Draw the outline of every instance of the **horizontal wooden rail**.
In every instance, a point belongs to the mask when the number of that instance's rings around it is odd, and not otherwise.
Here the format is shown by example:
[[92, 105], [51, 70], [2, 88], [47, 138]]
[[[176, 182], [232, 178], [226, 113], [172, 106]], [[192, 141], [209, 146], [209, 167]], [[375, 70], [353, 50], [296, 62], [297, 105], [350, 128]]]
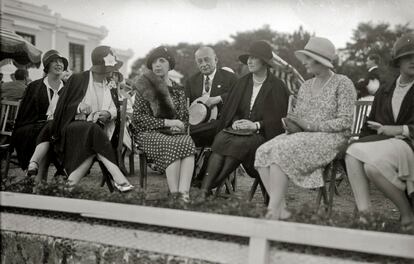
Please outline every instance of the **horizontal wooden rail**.
[[414, 258], [414, 236], [408, 235], [369, 231], [287, 222], [242, 217], [160, 208], [114, 203], [36, 195], [5, 192], [0, 192], [0, 205], [10, 207], [25, 208], [82, 214], [82, 216], [105, 219], [138, 223], [222, 234], [249, 237], [251, 246], [256, 250], [250, 250], [248, 254], [255, 254], [254, 258], [249, 257], [249, 263], [259, 263], [258, 259], [266, 261], [268, 252], [268, 241], [274, 241], [283, 242], [328, 248], [408, 258]]

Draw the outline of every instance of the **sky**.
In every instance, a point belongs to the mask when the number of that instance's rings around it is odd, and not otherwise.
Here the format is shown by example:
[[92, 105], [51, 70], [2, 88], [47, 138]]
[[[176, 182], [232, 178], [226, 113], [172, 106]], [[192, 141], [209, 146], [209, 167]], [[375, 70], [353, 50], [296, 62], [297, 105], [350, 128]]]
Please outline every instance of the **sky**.
[[134, 56], [130, 62], [147, 54], [151, 49], [163, 44], [172, 45], [182, 42], [193, 43], [213, 44], [221, 40], [231, 40], [230, 36], [238, 32], [257, 29], [267, 24], [274, 30], [281, 32], [292, 32], [298, 29], [301, 24], [306, 30], [331, 40], [337, 48], [341, 48], [351, 40], [352, 32], [360, 22], [386, 22], [392, 25], [409, 23], [414, 27], [414, 0], [20, 0], [40, 6], [45, 5], [55, 13], [60, 13], [62, 17], [95, 26], [105, 26], [108, 30], [108, 35], [101, 43], [117, 48], [133, 50]]

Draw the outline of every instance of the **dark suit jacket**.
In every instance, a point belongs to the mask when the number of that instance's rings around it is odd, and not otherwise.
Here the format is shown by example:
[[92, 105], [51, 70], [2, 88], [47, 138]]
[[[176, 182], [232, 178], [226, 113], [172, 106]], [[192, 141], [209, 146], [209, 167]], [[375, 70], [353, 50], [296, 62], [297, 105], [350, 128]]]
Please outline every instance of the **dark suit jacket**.
[[[216, 73], [213, 80], [210, 95], [211, 97], [218, 96], [222, 96], [223, 104], [226, 102], [228, 94], [232, 86], [236, 83], [237, 79], [235, 74], [229, 72], [221, 69], [217, 69]], [[185, 92], [188, 99], [189, 97], [190, 105], [193, 101], [201, 96], [203, 91], [203, 84], [204, 80], [203, 75], [200, 71], [187, 80], [185, 87]], [[222, 104], [219, 104], [218, 107], [219, 113], [221, 112]]]
[[[383, 125], [408, 125], [409, 130], [411, 139], [404, 139], [414, 151], [413, 141], [414, 137], [414, 84], [410, 89], [403, 100], [396, 122], [394, 119], [392, 109], [392, 105], [391, 101], [395, 87], [395, 80], [391, 85], [381, 88], [376, 94], [373, 103], [370, 115], [367, 119], [367, 121], [373, 121], [381, 123]], [[372, 141], [390, 138], [390, 137], [380, 135], [376, 135], [376, 131], [369, 128], [368, 129], [367, 122], [362, 129], [360, 137], [360, 141]]]

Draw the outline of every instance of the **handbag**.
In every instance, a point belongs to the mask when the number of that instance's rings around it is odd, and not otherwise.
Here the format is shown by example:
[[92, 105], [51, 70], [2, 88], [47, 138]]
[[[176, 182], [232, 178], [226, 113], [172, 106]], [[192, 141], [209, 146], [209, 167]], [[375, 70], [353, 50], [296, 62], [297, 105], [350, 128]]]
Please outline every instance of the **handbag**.
[[288, 134], [296, 133], [301, 132], [305, 131], [304, 130], [292, 120], [286, 117], [287, 118], [282, 118], [282, 122]]

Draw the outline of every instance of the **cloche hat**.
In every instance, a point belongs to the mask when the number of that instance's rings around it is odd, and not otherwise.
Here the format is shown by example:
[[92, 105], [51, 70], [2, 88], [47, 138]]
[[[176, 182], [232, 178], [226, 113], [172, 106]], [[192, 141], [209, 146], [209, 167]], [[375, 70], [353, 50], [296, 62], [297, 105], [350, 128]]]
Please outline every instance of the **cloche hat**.
[[173, 55], [171, 51], [167, 48], [163, 46], [161, 46], [156, 48], [149, 54], [149, 55], [146, 62], [146, 65], [148, 69], [152, 70], [152, 63], [158, 58], [164, 58], [169, 62], [170, 70], [174, 69], [175, 65], [175, 60]]
[[399, 58], [409, 55], [414, 54], [414, 34], [411, 33], [409, 34], [404, 35], [398, 39], [397, 40], [394, 45], [392, 49], [392, 64], [395, 66]]
[[47, 51], [43, 56], [42, 61], [45, 72], [48, 67], [49, 63], [56, 59], [60, 59], [63, 61], [64, 67], [64, 71], [67, 70], [68, 64], [68, 60], [64, 57], [56, 50], [52, 50], [54, 49]]
[[295, 51], [295, 54], [298, 59], [302, 61], [304, 60], [306, 56], [310, 57], [325, 66], [329, 68], [333, 68], [333, 61], [336, 57], [335, 47], [331, 41], [325, 38], [319, 37], [311, 37], [306, 45], [303, 50]]
[[91, 71], [97, 73], [106, 73], [116, 71], [120, 69], [122, 67], [123, 63], [122, 61], [117, 60], [116, 56], [111, 47], [107, 46], [97, 46], [92, 52], [91, 56], [92, 64]]
[[253, 56], [262, 60], [268, 65], [270, 66], [270, 61], [271, 61], [273, 57], [272, 50], [270, 46], [266, 41], [260, 40], [261, 41], [256, 41], [252, 43], [247, 53], [239, 56], [239, 59], [242, 63], [247, 64], [247, 59], [248, 61], [249, 56]]

